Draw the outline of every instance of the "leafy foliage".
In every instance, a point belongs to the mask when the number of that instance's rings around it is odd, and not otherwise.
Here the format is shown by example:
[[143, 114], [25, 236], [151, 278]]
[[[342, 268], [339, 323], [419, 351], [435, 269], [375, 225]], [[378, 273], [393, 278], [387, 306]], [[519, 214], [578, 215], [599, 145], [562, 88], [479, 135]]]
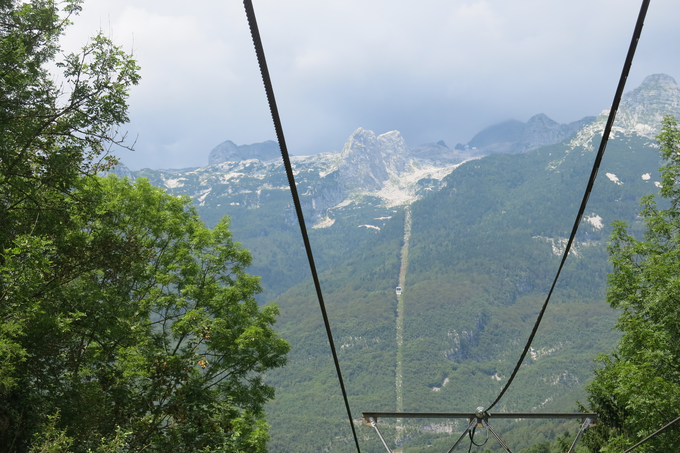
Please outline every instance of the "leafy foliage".
[[154, 451], [197, 451], [211, 446], [226, 451], [262, 451], [267, 438], [262, 409], [264, 402], [273, 397], [273, 389], [263, 383], [259, 373], [284, 364], [288, 345], [271, 330], [277, 310], [274, 306], [259, 309], [253, 296], [259, 289], [258, 278], [243, 273], [251, 259], [250, 254], [232, 241], [226, 218], [211, 231], [204, 226], [187, 198], [172, 197], [142, 179], [134, 185], [112, 176], [105, 180], [90, 177], [74, 195], [89, 192], [88, 199], [95, 201], [97, 216], [79, 212], [73, 205], [68, 232], [60, 240], [64, 247], [79, 251], [71, 271], [52, 265], [65, 259], [51, 242], [19, 242], [4, 253], [1, 273], [5, 298], [15, 306], [35, 306], [21, 331], [20, 342], [27, 361], [10, 375], [15, 384], [3, 393], [2, 408], [9, 427], [1, 432], [6, 445], [14, 445], [37, 428], [30, 422], [41, 420], [47, 414], [60, 413], [58, 425], [72, 441], [73, 452], [97, 448], [102, 439], [115, 439], [119, 428], [129, 430], [126, 449]]
[[264, 383], [261, 373], [285, 363], [288, 346], [272, 329], [278, 309], [274, 306], [259, 308], [254, 297], [261, 289], [258, 278], [244, 272], [252, 259], [250, 253], [232, 240], [228, 218], [221, 219], [212, 230], [205, 227], [188, 198], [171, 195], [143, 180], [136, 182], [95, 176], [116, 162], [108, 153], [111, 146], [124, 143], [115, 129], [127, 121], [127, 92], [139, 79], [135, 61], [99, 33], [78, 55], [67, 55], [56, 63], [62, 69], [65, 89], [55, 84], [45, 67], [59, 57], [58, 39], [72, 14], [80, 10], [80, 1], [70, 0], [60, 6], [49, 0], [16, 1], [0, 0], [0, 72], [3, 78], [0, 100], [0, 315], [0, 452], [242, 451], [264, 452], [268, 436], [262, 405], [274, 396], [272, 387]]
[[[64, 85], [57, 86], [46, 69], [47, 64], [54, 61], [59, 53], [58, 38], [69, 23], [68, 18], [80, 10], [80, 1], [68, 0], [63, 5], [64, 19], [55, 2], [47, 0], [20, 1], [2, 0], [0, 4], [0, 73], [3, 81], [0, 87], [0, 220], [0, 249], [21, 257], [17, 262], [23, 273], [13, 277], [17, 283], [22, 279], [27, 286], [20, 289], [26, 294], [40, 290], [29, 285], [38, 285], [41, 269], [48, 264], [47, 250], [57, 247], [69, 220], [69, 211], [72, 205], [88, 206], [88, 199], [75, 199], [72, 189], [78, 185], [81, 176], [93, 174], [114, 162], [104, 151], [113, 144], [122, 144], [122, 138], [116, 135], [115, 128], [127, 121], [127, 91], [138, 79], [136, 62], [100, 34], [77, 55], [68, 55], [59, 63], [64, 73]], [[0, 293], [3, 315], [0, 330], [0, 391], [14, 385], [13, 370], [27, 355], [17, 340], [28, 317], [38, 309], [34, 302], [29, 303], [23, 298], [9, 297], [6, 287]], [[73, 268], [70, 255], [65, 262], [50, 262], [52, 266], [61, 267], [64, 279]]]
[[[126, 100], [129, 87], [139, 82], [137, 62], [100, 33], [77, 54], [69, 54], [56, 63], [62, 70], [63, 83], [57, 86], [45, 67], [59, 55], [58, 39], [69, 20], [61, 17], [57, 5], [48, 0], [34, 0], [30, 2], [3, 0], [0, 4], [0, 70], [3, 80], [0, 96], [0, 212], [5, 225], [0, 234], [0, 246], [5, 247], [15, 236], [27, 231], [42, 235], [42, 226], [62, 222], [67, 215], [69, 190], [77, 184], [78, 178], [106, 168], [116, 160], [106, 153], [112, 145], [123, 144], [124, 138], [116, 134], [116, 128], [128, 121]], [[70, 0], [64, 3], [65, 12], [70, 15], [80, 10], [79, 1]]]
[[[662, 132], [658, 137], [661, 155], [666, 163], [661, 167], [662, 185], [659, 194], [671, 204], [665, 209], [659, 208], [653, 196], [643, 197], [641, 214], [646, 227], [643, 240], [635, 239], [623, 222], [616, 222], [608, 250], [615, 271], [609, 275], [607, 298], [612, 307], [622, 310], [616, 327], [624, 333], [619, 343], [611, 354], [598, 357], [603, 367], [596, 371], [596, 378], [588, 388], [590, 405], [600, 416], [600, 426], [588, 436], [588, 444], [592, 452], [617, 452], [633, 445], [665, 424], [679, 416], [680, 388], [680, 309], [678, 305], [680, 265], [680, 133], [676, 119], [671, 116], [665, 118]], [[638, 447], [638, 451], [677, 451], [680, 447], [677, 426]]]

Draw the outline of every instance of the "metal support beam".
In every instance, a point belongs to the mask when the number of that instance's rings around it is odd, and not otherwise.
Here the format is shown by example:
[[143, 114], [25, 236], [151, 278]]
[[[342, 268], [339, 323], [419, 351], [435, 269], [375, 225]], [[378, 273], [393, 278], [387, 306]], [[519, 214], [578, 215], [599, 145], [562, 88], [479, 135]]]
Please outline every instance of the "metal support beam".
[[452, 453], [466, 435], [470, 434], [475, 426], [483, 427], [492, 433], [506, 453], [512, 453], [510, 449], [488, 423], [490, 419], [546, 419], [550, 418], [557, 419], [574, 419], [579, 418], [584, 420], [582, 425], [568, 453], [573, 453], [576, 445], [583, 433], [593, 422], [597, 420], [597, 414], [591, 413], [488, 413], [481, 406], [473, 413], [431, 413], [409, 412], [362, 412], [363, 424], [371, 426], [375, 429], [379, 436], [388, 453], [393, 453], [385, 441], [377, 426], [378, 417], [387, 418], [464, 418], [469, 420], [469, 424], [455, 443], [447, 453]]
[[[372, 416], [376, 421], [380, 418], [460, 418], [469, 419], [477, 416], [476, 412], [471, 413], [463, 412], [442, 413], [420, 412], [363, 412], [362, 415], [364, 420], [364, 424], [369, 425], [371, 424], [365, 421]], [[581, 419], [590, 418], [591, 422], [595, 422], [598, 417], [596, 413], [534, 413], [530, 412], [524, 413], [509, 413], [499, 412], [497, 413], [486, 413], [489, 419]]]
[[590, 418], [586, 418], [581, 427], [575, 439], [568, 452], [569, 453], [573, 453], [574, 450], [580, 438], [586, 429], [590, 426], [591, 420]]
[[454, 450], [462, 440], [470, 431], [477, 423], [477, 419], [475, 418], [476, 419], [472, 420], [466, 429], [447, 453], [452, 453]]
[[512, 453], [508, 446], [506, 445], [498, 435], [490, 426], [487, 422], [486, 420], [482, 419], [482, 423], [484, 427], [490, 431], [497, 440], [503, 449], [508, 453]]
[[388, 453], [392, 453], [392, 451], [388, 446], [377, 426], [377, 422], [376, 421], [373, 417], [369, 417], [368, 419], [369, 423], [376, 431], [379, 437], [382, 442]]

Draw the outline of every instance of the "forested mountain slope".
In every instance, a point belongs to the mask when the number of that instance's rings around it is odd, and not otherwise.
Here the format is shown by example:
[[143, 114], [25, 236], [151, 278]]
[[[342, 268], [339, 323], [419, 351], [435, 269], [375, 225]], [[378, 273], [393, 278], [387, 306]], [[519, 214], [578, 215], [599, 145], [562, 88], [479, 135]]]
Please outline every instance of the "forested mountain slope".
[[[585, 187], [606, 118], [604, 114], [565, 142], [523, 154], [495, 155], [464, 163], [443, 180], [439, 191], [411, 204], [412, 229], [409, 240], [408, 265], [403, 293], [403, 347], [397, 348], [397, 284], [404, 234], [404, 215], [393, 216], [375, 238], [367, 240], [351, 260], [324, 273], [323, 286], [348, 388], [355, 419], [364, 410], [395, 410], [400, 397], [405, 411], [472, 411], [475, 407], [488, 405], [505, 383], [519, 355], [555, 273]], [[573, 250], [530, 354], [512, 387], [497, 409], [505, 411], [572, 411], [592, 373], [596, 353], [610, 350], [619, 335], [612, 330], [617, 315], [603, 302], [608, 266], [606, 248], [612, 220], [626, 220], [634, 231], [642, 231], [637, 216], [640, 196], [657, 192], [659, 159], [653, 136], [662, 112], [677, 114], [678, 87], [670, 77], [656, 75], [645, 80], [649, 96], [643, 96], [640, 88], [628, 95], [610, 142]], [[279, 392], [268, 413], [273, 429], [271, 451], [318, 451], [328, 446], [333, 451], [352, 451], [350, 435], [311, 284], [300, 285], [277, 299], [282, 311], [280, 331], [292, 344], [291, 365], [270, 375]], [[383, 428], [389, 439], [411, 452], [432, 445], [449, 448], [457, 423], [434, 423], [422, 420], [404, 424], [402, 430], [390, 422]], [[516, 449], [554, 437], [565, 425], [518, 422], [498, 426]], [[365, 451], [382, 451], [372, 430], [360, 426]], [[399, 361], [404, 375], [396, 378]]]
[[[488, 405], [506, 381], [528, 335], [555, 271], [588, 177], [595, 151], [567, 143], [517, 155], [495, 155], [463, 164], [444, 180], [446, 188], [413, 204], [408, 269], [403, 290], [404, 320], [402, 352], [396, 348], [397, 284], [405, 216], [393, 216], [375, 238], [364, 243], [357, 257], [323, 274], [322, 283], [330, 315], [355, 418], [363, 411], [396, 410], [395, 372], [398, 352], [403, 361], [403, 410], [408, 411], [472, 411], [475, 407]], [[504, 411], [571, 411], [591, 376], [592, 358], [599, 352], [609, 350], [618, 337], [612, 330], [616, 316], [603, 300], [608, 265], [605, 248], [611, 221], [619, 218], [635, 225], [639, 196], [655, 192], [659, 159], [652, 142], [647, 137], [621, 135], [611, 140], [576, 243], [527, 362], [498, 409]], [[314, 294], [310, 284], [301, 284], [275, 300], [282, 308], [278, 329], [291, 344], [290, 365], [268, 376], [279, 392], [268, 413], [272, 428], [272, 451], [320, 451], [324, 445], [333, 445], [332, 451], [352, 451], [349, 428], [343, 420], [343, 407]], [[389, 437], [405, 439], [404, 447], [446, 444], [458, 425], [420, 420], [397, 432], [392, 424], [384, 428]], [[507, 437], [520, 447], [550, 437], [550, 428], [526, 436], [526, 426], [517, 423]], [[362, 436], [367, 436], [366, 451], [380, 451], [380, 444], [369, 428], [361, 427]]]
[[[317, 264], [321, 270], [348, 259], [361, 242], [377, 234], [388, 219], [414, 200], [439, 189], [441, 179], [467, 158], [467, 154], [452, 150], [442, 143], [425, 144], [410, 150], [397, 130], [376, 136], [373, 132], [359, 128], [349, 138], [342, 151], [291, 158], [306, 220], [313, 240]], [[210, 166], [179, 171], [145, 169], [134, 173], [134, 177], [147, 177], [153, 184], [166, 188], [170, 193], [191, 195], [203, 220], [209, 225], [215, 225], [222, 216], [231, 215], [231, 229], [243, 244], [253, 252], [254, 263], [250, 270], [253, 274], [260, 275], [265, 289], [260, 300], [269, 300], [310, 276], [285, 172], [280, 159], [272, 160], [270, 154], [271, 142], [255, 145], [236, 147], [232, 142], [224, 142], [210, 153]], [[242, 159], [253, 148], [258, 158]]]
[[[396, 131], [378, 136], [361, 128], [352, 135], [341, 152], [294, 158], [293, 164], [338, 351], [363, 452], [383, 451], [372, 429], [359, 425], [361, 411], [470, 411], [489, 404], [505, 384], [527, 338], [557, 267], [583, 194], [606, 118], [605, 112], [563, 142], [519, 154], [496, 154], [473, 160], [439, 142], [409, 149]], [[215, 162], [212, 166], [176, 172], [144, 170], [135, 173], [174, 193], [191, 194], [203, 219], [211, 226], [224, 214], [231, 214], [233, 235], [252, 251], [255, 261], [249, 272], [263, 277], [263, 300], [274, 300], [282, 309], [276, 328], [292, 345], [288, 366], [266, 376], [276, 388], [276, 398], [268, 407], [272, 452], [354, 451], [340, 392], [284, 174], [280, 162], [264, 158]], [[608, 267], [606, 245], [612, 220], [627, 220], [635, 231], [642, 231], [637, 218], [639, 198], [657, 191], [659, 159], [653, 138], [663, 113], [680, 114], [680, 90], [670, 76], [653, 75], [625, 97], [575, 244], [529, 357], [498, 409], [505, 411], [563, 411], [575, 409], [575, 399], [582, 399], [597, 353], [610, 350], [619, 335], [611, 330], [617, 315], [603, 302]], [[382, 426], [390, 442], [409, 452], [450, 447], [454, 433], [461, 427], [454, 422], [416, 421]], [[497, 425], [515, 450], [560, 434], [567, 425], [520, 421]], [[241, 156], [243, 151], [227, 143], [214, 156]], [[401, 299], [395, 295], [401, 271], [405, 271]], [[407, 211], [411, 220], [410, 234], [405, 237]]]

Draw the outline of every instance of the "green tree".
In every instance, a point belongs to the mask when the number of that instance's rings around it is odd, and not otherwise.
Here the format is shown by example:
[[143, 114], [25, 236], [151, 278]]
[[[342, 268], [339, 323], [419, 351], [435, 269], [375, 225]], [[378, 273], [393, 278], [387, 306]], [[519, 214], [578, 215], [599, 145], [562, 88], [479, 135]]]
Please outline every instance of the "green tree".
[[[61, 247], [60, 238], [68, 227], [70, 207], [76, 202], [85, 207], [91, 204], [86, 200], [75, 200], [73, 191], [83, 176], [95, 174], [116, 162], [107, 152], [114, 144], [123, 145], [123, 138], [116, 133], [117, 127], [127, 121], [127, 94], [130, 86], [139, 81], [136, 62], [99, 33], [79, 54], [61, 55], [57, 41], [69, 22], [69, 18], [80, 10], [80, 0], [65, 0], [61, 9], [51, 0], [0, 0], [0, 130], [0, 251], [20, 245], [36, 267], [23, 262], [23, 278], [35, 282], [41, 268], [37, 261], [45, 259], [41, 251], [43, 247]], [[23, 330], [23, 325], [36, 307], [20, 299], [8, 299], [4, 283], [0, 280], [0, 392], [14, 386], [13, 369], [24, 360], [26, 353], [17, 340]], [[61, 85], [56, 84], [46, 68], [55, 61], [63, 72]], [[62, 248], [62, 256], [70, 262], [78, 250]], [[69, 264], [56, 262], [64, 265], [61, 277], [68, 279]], [[56, 283], [45, 278], [43, 288]]]
[[[130, 86], [139, 83], [136, 61], [100, 33], [96, 36], [77, 54], [61, 55], [57, 41], [69, 22], [69, 17], [80, 10], [80, 0], [65, 0], [62, 12], [52, 0], [0, 0], [0, 145], [0, 218], [4, 219], [0, 235], [0, 246], [6, 246], [18, 235], [28, 232], [40, 234], [45, 227], [52, 233], [53, 226], [67, 218], [71, 190], [82, 176], [95, 174], [115, 163], [115, 159], [107, 153], [113, 145], [122, 145], [125, 138], [117, 133], [117, 128], [128, 121], [127, 97]], [[62, 82], [57, 85], [46, 68], [51, 62], [61, 69]]]
[[[71, 214], [69, 235], [62, 239], [84, 253], [77, 259], [88, 264], [78, 275], [40, 294], [39, 306], [25, 325], [21, 342], [28, 358], [13, 375], [18, 385], [4, 395], [13, 402], [13, 429], [5, 430], [5, 442], [36, 430], [21, 421], [44, 419], [45, 414], [60, 414], [55, 428], [61, 428], [72, 443], [72, 452], [98, 448], [102, 439], [114, 439], [119, 429], [127, 430], [126, 447], [133, 451], [251, 451], [264, 451], [267, 435], [262, 410], [264, 403], [273, 396], [273, 389], [262, 382], [261, 372], [284, 364], [289, 345], [271, 329], [278, 311], [274, 305], [259, 309], [253, 295], [260, 291], [259, 279], [243, 272], [252, 259], [249, 253], [233, 242], [226, 217], [212, 231], [203, 225], [187, 197], [174, 197], [142, 180], [135, 184], [111, 176], [104, 180], [89, 178], [76, 193], [92, 191], [87, 198], [96, 202], [98, 215], [79, 215], [75, 203]], [[45, 275], [58, 272], [45, 244], [40, 243], [41, 256], [32, 263], [31, 243], [6, 250], [1, 271], [8, 300], [34, 299], [34, 288], [43, 289], [40, 275], [33, 281], [22, 272], [25, 268], [38, 269]], [[58, 249], [50, 248], [55, 260]]]
[[[586, 443], [592, 452], [620, 452], [636, 443], [662, 426], [680, 415], [680, 306], [679, 302], [680, 284], [680, 133], [676, 119], [670, 116], [664, 119], [662, 132], [657, 138], [665, 164], [661, 167], [662, 185], [659, 194], [669, 206], [661, 210], [651, 195], [642, 199], [641, 216], [647, 226], [643, 240], [638, 240], [628, 232], [625, 223], [616, 223], [609, 248], [610, 257], [614, 270], [609, 276], [607, 298], [612, 307], [623, 310], [616, 326], [624, 334], [613, 353], [598, 357], [603, 366], [596, 370], [596, 378], [588, 387], [590, 407], [600, 415], [598, 427], [587, 434]], [[680, 451], [680, 426], [675, 426], [637, 449], [641, 452]]]
[[[264, 452], [267, 434], [262, 408], [274, 391], [261, 380], [264, 371], [284, 364], [288, 346], [271, 328], [278, 310], [275, 306], [259, 308], [252, 296], [260, 290], [259, 279], [244, 272], [252, 257], [233, 240], [225, 218], [212, 231], [204, 226], [187, 198], [172, 197], [143, 180], [135, 184], [112, 177], [102, 179], [95, 175], [115, 163], [108, 150], [124, 142], [115, 129], [127, 121], [127, 92], [139, 79], [135, 61], [100, 34], [78, 54], [60, 57], [58, 39], [72, 14], [79, 12], [80, 1], [70, 0], [59, 6], [49, 0], [0, 0], [0, 220], [0, 452], [231, 451]], [[64, 88], [55, 84], [45, 67], [55, 60], [63, 70]]]

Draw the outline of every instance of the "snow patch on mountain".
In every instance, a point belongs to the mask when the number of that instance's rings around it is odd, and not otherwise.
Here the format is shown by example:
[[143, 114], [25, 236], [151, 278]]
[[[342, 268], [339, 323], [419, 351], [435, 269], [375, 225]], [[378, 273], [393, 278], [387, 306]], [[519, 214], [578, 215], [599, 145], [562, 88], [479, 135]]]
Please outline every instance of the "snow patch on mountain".
[[383, 188], [376, 192], [376, 195], [383, 199], [387, 207], [402, 206], [410, 203], [421, 197], [417, 194], [418, 186], [418, 182], [428, 179], [440, 181], [461, 164], [456, 164], [439, 168], [431, 166], [423, 166], [420, 168], [414, 168], [410, 174], [406, 174], [401, 178], [391, 178], [383, 184]]
[[[568, 243], [568, 238], [554, 238], [538, 235], [531, 238], [547, 242], [551, 245], [552, 253], [557, 256], [562, 256]], [[581, 247], [593, 246], [597, 242], [587, 241], [574, 241], [571, 246], [569, 255], [577, 258], [581, 256]]]
[[602, 217], [593, 213], [591, 216], [584, 217], [584, 221], [585, 221], [591, 224], [595, 229], [599, 230], [603, 228], [603, 226]]
[[199, 202], [199, 206], [204, 206], [206, 197], [210, 194], [211, 190], [211, 188], [206, 189], [208, 190], [203, 191], [203, 193], [195, 198]]
[[[377, 135], [372, 131], [360, 128], [353, 132], [339, 152], [328, 152], [307, 156], [292, 156], [291, 162], [306, 219], [317, 228], [327, 228], [333, 225], [334, 210], [357, 209], [365, 204], [398, 209], [444, 187], [444, 178], [466, 160], [483, 157], [475, 153], [486, 152], [503, 141], [514, 142], [511, 152], [520, 152], [560, 140], [579, 126], [580, 130], [570, 142], [567, 151], [548, 164], [547, 169], [556, 171], [571, 150], [581, 146], [581, 152], [593, 149], [594, 138], [602, 136], [608, 114], [607, 110], [593, 121], [589, 117], [568, 125], [561, 125], [542, 114], [534, 116], [526, 123], [511, 123], [491, 128], [475, 137], [480, 146], [473, 152], [461, 146], [451, 149], [442, 141], [409, 148], [398, 130]], [[203, 207], [216, 203], [257, 209], [273, 192], [290, 190], [277, 143], [273, 142], [239, 146], [227, 140], [210, 152], [209, 166], [193, 169], [159, 171], [157, 183], [169, 191], [190, 195]], [[671, 113], [680, 117], [680, 90], [672, 77], [657, 73], [648, 77], [638, 88], [624, 95], [612, 132], [613, 136], [634, 134], [650, 138], [648, 146], [655, 146], [652, 138], [660, 129], [660, 122], [664, 114]], [[566, 244], [565, 238], [541, 238], [551, 243], [554, 254], [561, 254]], [[594, 215], [583, 219], [599, 230], [600, 221]], [[616, 184], [624, 184], [612, 172], [607, 177]], [[291, 205], [285, 208], [291, 212], [290, 219], [296, 218]], [[643, 174], [643, 181], [651, 180], [651, 174]]]
[[[347, 208], [351, 203], [377, 199], [385, 207], [394, 207], [407, 205], [428, 193], [440, 189], [442, 179], [467, 159], [467, 154], [449, 149], [443, 141], [422, 145], [410, 150], [398, 130], [377, 135], [373, 132], [359, 127], [349, 138], [340, 152], [329, 152], [308, 156], [292, 156], [291, 163], [300, 195], [310, 198], [303, 208], [311, 214], [319, 229], [332, 225], [328, 210]], [[238, 146], [228, 140], [211, 151], [209, 166], [187, 173], [183, 173], [182, 178], [166, 179], [166, 187], [173, 188], [182, 187], [180, 179], [198, 175], [201, 187], [211, 187], [217, 184], [228, 186], [226, 190], [227, 196], [234, 194], [236, 185], [250, 185], [252, 190], [269, 190], [284, 189], [278, 184], [272, 184], [272, 180], [285, 181], [285, 169], [279, 159], [275, 159], [275, 148], [279, 147], [273, 142]], [[194, 198], [203, 196], [202, 203], [210, 196], [201, 191], [194, 193]]]
[[615, 174], [611, 173], [606, 173], [606, 177], [611, 181], [618, 185], [623, 185], [623, 184]]
[[335, 219], [333, 219], [327, 216], [322, 220], [313, 226], [312, 228], [317, 229], [323, 228], [327, 228], [331, 226], [335, 223]]
[[186, 178], [180, 178], [172, 179], [174, 178], [169, 178], [164, 180], [164, 185], [168, 188], [172, 188], [172, 189], [176, 188], [181, 187], [184, 185], [184, 181], [186, 181]]

